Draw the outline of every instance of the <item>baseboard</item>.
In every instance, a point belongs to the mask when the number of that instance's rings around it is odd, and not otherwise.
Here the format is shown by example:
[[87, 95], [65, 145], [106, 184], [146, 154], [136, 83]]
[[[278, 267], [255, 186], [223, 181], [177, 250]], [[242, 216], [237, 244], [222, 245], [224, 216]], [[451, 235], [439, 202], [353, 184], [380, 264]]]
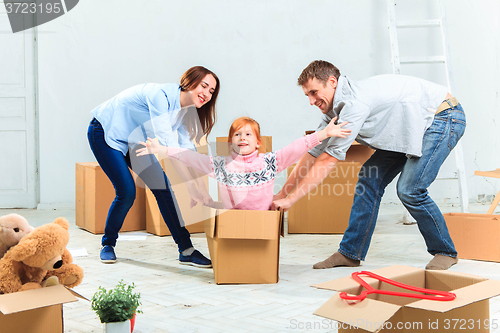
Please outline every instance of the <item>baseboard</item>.
[[37, 206], [37, 210], [60, 210], [71, 209], [75, 209], [75, 203], [73, 202], [64, 202], [62, 203], [39, 203]]

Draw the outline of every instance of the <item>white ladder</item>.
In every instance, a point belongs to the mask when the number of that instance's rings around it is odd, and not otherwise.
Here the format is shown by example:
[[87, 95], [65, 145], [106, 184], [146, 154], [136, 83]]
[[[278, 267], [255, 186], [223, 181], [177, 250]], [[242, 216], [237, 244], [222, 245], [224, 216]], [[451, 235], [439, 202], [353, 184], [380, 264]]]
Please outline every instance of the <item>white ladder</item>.
[[[415, 21], [400, 21], [396, 22], [395, 0], [386, 0], [389, 17], [389, 27], [393, 70], [394, 74], [401, 74], [401, 64], [408, 64], [442, 63], [445, 67], [447, 81], [449, 91], [453, 96], [454, 86], [454, 82], [450, 59], [450, 50], [448, 40], [446, 14], [443, 0], [439, 0], [440, 19], [436, 19]], [[397, 33], [397, 28], [421, 28], [423, 27], [440, 27], [441, 35], [443, 46], [444, 54], [436, 56], [404, 57], [399, 57], [399, 49]], [[465, 173], [463, 152], [460, 140], [454, 149], [456, 168], [456, 172], [440, 172], [437, 179], [458, 179], [459, 195], [461, 205], [461, 209], [464, 213], [469, 211], [468, 193]], [[405, 210], [403, 221], [404, 224], [412, 224], [416, 222], [410, 214]]]

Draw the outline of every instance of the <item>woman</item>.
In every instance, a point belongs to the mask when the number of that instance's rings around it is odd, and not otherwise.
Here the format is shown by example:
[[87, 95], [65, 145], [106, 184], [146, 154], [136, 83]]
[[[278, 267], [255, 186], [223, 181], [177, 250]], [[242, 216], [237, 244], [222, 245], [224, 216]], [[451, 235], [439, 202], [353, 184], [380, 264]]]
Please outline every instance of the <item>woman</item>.
[[[108, 214], [100, 254], [101, 263], [116, 263], [114, 248], [124, 220], [135, 199], [135, 183], [128, 167], [136, 173], [153, 192], [164, 220], [169, 229], [174, 240], [178, 246], [180, 263], [201, 267], [211, 267], [211, 261], [193, 247], [189, 233], [176, 209], [177, 203], [169, 182], [160, 164], [153, 155], [137, 157], [134, 151], [139, 140], [144, 141], [148, 135], [156, 137], [162, 144], [194, 149], [193, 139], [199, 140], [201, 136], [210, 134], [215, 122], [215, 106], [220, 87], [219, 79], [212, 71], [200, 66], [191, 68], [182, 75], [180, 84], [142, 84], [128, 89], [98, 106], [91, 112], [94, 117], [89, 126], [88, 135], [89, 144], [97, 161], [114, 186], [116, 195]], [[211, 200], [202, 181], [194, 175], [185, 167], [179, 163], [174, 166], [187, 186], [192, 198], [192, 204], [198, 202], [209, 203]], [[185, 115], [193, 114], [184, 108], [195, 105], [195, 117]]]

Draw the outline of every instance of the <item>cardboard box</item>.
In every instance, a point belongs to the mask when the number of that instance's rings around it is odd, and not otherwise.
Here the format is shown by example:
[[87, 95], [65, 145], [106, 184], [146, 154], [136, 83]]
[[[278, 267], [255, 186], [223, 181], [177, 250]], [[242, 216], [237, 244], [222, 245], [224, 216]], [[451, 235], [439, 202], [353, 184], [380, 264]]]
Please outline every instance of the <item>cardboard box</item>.
[[[338, 293], [333, 296], [313, 314], [338, 321], [339, 332], [461, 332], [465, 330], [472, 332], [488, 332], [493, 323], [489, 323], [489, 298], [500, 295], [500, 281], [489, 280], [478, 276], [453, 272], [432, 270], [428, 271], [419, 268], [396, 265], [372, 271], [377, 274], [408, 285], [443, 291], [450, 291], [456, 294], [457, 298], [452, 301], [443, 301], [423, 300], [394, 296], [372, 294], [366, 299], [357, 303], [350, 303], [340, 298]], [[318, 288], [359, 295], [363, 289], [350, 276], [312, 286]], [[376, 289], [407, 291], [374, 279], [364, 277], [362, 278]]]
[[[203, 224], [204, 219], [201, 204], [198, 204], [191, 209], [190, 204], [191, 198], [186, 186], [180, 177], [172, 164], [170, 159], [166, 158], [161, 158], [157, 158], [162, 166], [175, 194], [178, 205], [178, 214], [182, 216], [185, 226], [190, 233], [201, 233], [204, 231]], [[146, 187], [146, 232], [161, 236], [171, 235], [170, 231], [165, 223], [160, 211], [155, 197], [149, 188]], [[200, 144], [195, 143], [198, 153], [208, 155], [208, 150], [206, 138], [205, 136], [200, 139]], [[205, 184], [207, 191], [209, 190], [208, 176], [203, 176], [202, 178]]]
[[[361, 167], [361, 163], [345, 162], [338, 162], [337, 167], [323, 181], [318, 187], [310, 192], [293, 205], [288, 212], [288, 233], [344, 233], [349, 223], [349, 218], [359, 171]], [[287, 175], [289, 176], [294, 167], [293, 165], [287, 169]]]
[[[327, 234], [344, 233], [348, 225], [350, 212], [354, 194], [354, 187], [350, 185], [357, 182], [357, 175], [361, 167], [371, 156], [374, 152], [374, 150], [355, 141], [346, 153], [346, 158], [344, 162], [338, 162], [337, 167], [318, 187], [318, 189], [313, 191], [301, 199], [289, 209], [287, 217], [288, 227], [288, 233], [323, 233]], [[349, 170], [348, 162], [355, 162], [360, 164], [355, 167], [357, 171], [354, 177]], [[287, 176], [289, 176], [294, 167], [293, 165], [287, 169]], [[346, 189], [343, 193], [338, 192], [340, 188]], [[306, 131], [306, 135], [315, 132], [313, 131]], [[337, 188], [337, 192], [333, 191]]]
[[[159, 160], [171, 184], [173, 190], [175, 194], [179, 209], [177, 213], [182, 216], [185, 226], [190, 233], [200, 233], [204, 231], [203, 224], [204, 217], [202, 211], [202, 205], [198, 203], [195, 207], [191, 208], [190, 205], [191, 198], [186, 185], [182, 182], [181, 178], [175, 170], [170, 160], [165, 158], [166, 159]], [[170, 231], [165, 223], [160, 211], [155, 196], [148, 187], [146, 190], [146, 232], [161, 236], [171, 235]], [[208, 176], [203, 176], [203, 180], [208, 191]]]
[[458, 258], [488, 261], [500, 262], [500, 215], [487, 214], [453, 213], [443, 214], [451, 237], [458, 253]]
[[359, 162], [361, 165], [365, 163], [371, 156], [374, 152], [374, 150], [355, 141], [351, 144], [351, 145], [346, 154], [346, 157], [345, 162]]
[[[280, 235], [283, 236], [283, 213], [278, 211], [226, 210], [203, 207], [207, 219], [203, 222], [206, 235], [216, 283], [221, 284], [264, 284], [277, 283], [279, 279], [279, 255]], [[217, 207], [222, 207], [221, 203], [217, 203]]]
[[63, 333], [64, 329], [63, 318], [63, 304], [77, 301], [76, 296], [86, 299], [61, 285], [56, 286], [19, 292], [15, 293], [0, 295], [0, 325], [2, 333], [19, 333], [23, 332], [36, 333]]
[[[76, 163], [76, 170], [75, 174], [76, 186], [76, 201], [75, 205], [76, 221], [76, 225], [95, 234], [103, 234], [108, 213], [111, 204], [115, 197], [115, 191], [111, 182], [97, 162], [84, 162], [82, 163]], [[124, 221], [124, 223], [120, 231], [130, 231], [143, 230], [146, 228], [145, 209], [145, 192], [144, 187], [136, 186], [136, 198]]]
[[[216, 140], [217, 152], [217, 156], [229, 156], [232, 150], [229, 143], [228, 142], [228, 138], [226, 137], [217, 137]], [[270, 136], [261, 136], [262, 142], [262, 143], [258, 150], [259, 153], [265, 153], [272, 152], [272, 137]]]

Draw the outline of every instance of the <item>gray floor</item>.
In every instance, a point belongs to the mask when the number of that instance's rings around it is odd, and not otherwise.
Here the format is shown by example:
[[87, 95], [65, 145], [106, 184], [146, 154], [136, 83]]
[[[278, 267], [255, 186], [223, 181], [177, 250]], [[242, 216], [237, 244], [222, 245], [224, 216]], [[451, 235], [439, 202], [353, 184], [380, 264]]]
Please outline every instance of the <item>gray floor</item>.
[[[75, 210], [0, 210], [0, 215], [16, 212], [26, 217], [32, 226], [36, 226], [50, 222], [60, 215], [67, 218], [71, 223], [69, 248], [86, 248], [88, 256], [75, 258], [75, 262], [85, 270], [84, 282], [74, 290], [90, 299], [99, 286], [112, 287], [121, 279], [128, 283], [134, 282], [142, 296], [143, 314], [138, 315], [135, 333], [171, 332], [336, 332], [334, 323], [325, 322], [322, 318], [313, 315], [314, 311], [332, 296], [332, 292], [310, 288], [311, 284], [324, 282], [348, 275], [360, 268], [340, 268], [324, 270], [311, 270], [313, 263], [324, 259], [336, 250], [342, 235], [288, 235], [281, 239], [280, 260], [280, 280], [278, 284], [264, 285], [216, 285], [212, 270], [179, 265], [177, 259], [177, 249], [171, 238], [151, 235], [144, 240], [119, 242], [116, 249], [119, 262], [111, 265], [101, 264], [98, 258], [101, 236], [92, 234], [75, 226]], [[427, 253], [416, 225], [405, 225], [401, 223], [402, 210], [401, 206], [383, 206], [367, 259], [360, 267], [365, 271], [396, 264], [423, 268], [432, 257]], [[86, 300], [64, 305], [64, 316], [65, 332], [102, 332], [102, 325]], [[479, 275], [487, 278], [500, 280], [500, 263], [465, 260], [461, 260], [449, 270]], [[500, 296], [490, 300], [490, 318], [500, 326]], [[208, 255], [208, 251], [204, 234], [196, 234], [191, 237], [196, 248]], [[485, 213], [488, 207], [484, 205], [471, 206], [471, 212]], [[459, 210], [452, 207], [442, 207], [443, 213]], [[499, 327], [490, 332], [500, 332]]]

